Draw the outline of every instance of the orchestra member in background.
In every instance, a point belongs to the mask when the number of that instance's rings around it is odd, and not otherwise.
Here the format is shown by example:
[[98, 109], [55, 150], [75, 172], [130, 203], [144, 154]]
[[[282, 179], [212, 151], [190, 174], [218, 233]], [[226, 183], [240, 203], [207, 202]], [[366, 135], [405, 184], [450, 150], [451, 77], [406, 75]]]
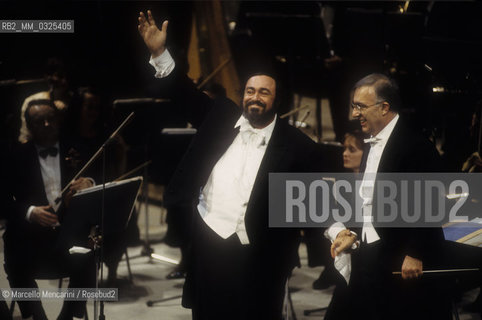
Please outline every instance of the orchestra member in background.
[[[12, 213], [14, 204], [14, 200], [9, 187], [7, 183], [2, 183], [0, 186], [0, 200], [4, 209], [0, 211], [0, 220], [8, 219], [8, 215]], [[11, 150], [10, 151], [9, 145], [6, 141], [0, 140], [0, 147], [4, 152], [0, 158], [0, 181], [8, 181], [8, 163], [5, 155], [10, 154]], [[12, 320], [12, 318], [8, 307], [5, 301], [3, 299], [0, 303], [0, 319]], [[2, 220], [2, 224], [5, 222]]]
[[363, 140], [364, 136], [362, 132], [358, 130], [354, 130], [345, 134], [343, 144], [344, 148], [343, 157], [343, 164], [344, 168], [355, 173], [360, 173], [360, 167], [363, 154], [364, 144]]
[[60, 121], [62, 122], [64, 116], [69, 106], [72, 95], [72, 93], [69, 89], [69, 83], [66, 68], [63, 62], [57, 58], [49, 58], [46, 64], [44, 77], [49, 85], [49, 89], [46, 91], [42, 91], [34, 94], [26, 98], [22, 104], [20, 116], [21, 120], [21, 125], [18, 140], [21, 143], [26, 143], [31, 138], [31, 134], [27, 126], [24, 115], [25, 115], [25, 111], [30, 101], [42, 99], [52, 100], [57, 108], [60, 112]]
[[[25, 114], [26, 123], [31, 136], [30, 140], [14, 149], [8, 166], [9, 170], [7, 180], [10, 191], [15, 200], [8, 216], [8, 222], [4, 237], [5, 269], [11, 288], [37, 288], [36, 277], [51, 277], [70, 276], [69, 288], [90, 288], [95, 286], [95, 266], [92, 254], [72, 254], [58, 250], [57, 241], [60, 231], [59, 223], [61, 215], [65, 213], [65, 206], [56, 213], [60, 205], [54, 200], [61, 195], [61, 187], [65, 185], [73, 175], [71, 164], [66, 160], [68, 147], [63, 141], [59, 141], [59, 112], [51, 100], [31, 100], [28, 105]], [[40, 301], [17, 301], [23, 318], [47, 319]], [[85, 310], [85, 301], [65, 301], [58, 319], [72, 319], [72, 317], [83, 317]], [[63, 202], [68, 203], [70, 197], [77, 191], [92, 186], [93, 182], [88, 178], [78, 178], [71, 186]]]

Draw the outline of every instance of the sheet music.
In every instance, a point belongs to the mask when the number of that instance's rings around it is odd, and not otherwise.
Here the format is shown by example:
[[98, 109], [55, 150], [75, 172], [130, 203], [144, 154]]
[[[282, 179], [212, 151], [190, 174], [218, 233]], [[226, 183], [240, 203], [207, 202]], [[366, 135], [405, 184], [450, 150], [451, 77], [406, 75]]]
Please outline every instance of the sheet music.
[[[138, 176], [132, 178], [118, 181], [114, 181], [106, 183], [105, 186], [106, 189], [121, 185], [128, 183], [132, 181], [143, 180], [143, 176]], [[81, 190], [74, 194], [73, 198], [74, 197], [82, 196], [82, 195], [94, 192], [102, 189], [104, 184], [100, 184], [95, 186]]]

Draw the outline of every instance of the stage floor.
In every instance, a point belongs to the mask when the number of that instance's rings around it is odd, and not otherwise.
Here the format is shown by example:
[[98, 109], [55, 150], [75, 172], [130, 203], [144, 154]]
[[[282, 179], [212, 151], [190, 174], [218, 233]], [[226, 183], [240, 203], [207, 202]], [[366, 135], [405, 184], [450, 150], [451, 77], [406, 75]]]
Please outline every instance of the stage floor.
[[[154, 261], [145, 256], [140, 256], [141, 246], [128, 249], [133, 277], [133, 283], [128, 282], [128, 274], [126, 261], [124, 256], [117, 273], [121, 279], [119, 287], [119, 301], [105, 303], [105, 310], [106, 319], [136, 319], [140, 320], [155, 319], [169, 319], [186, 320], [191, 319], [191, 311], [180, 306], [183, 280], [166, 280], [166, 275], [175, 267], [172, 263]], [[312, 282], [317, 279], [323, 267], [307, 268], [307, 260], [306, 249], [303, 244], [300, 248], [302, 267], [295, 269], [290, 282], [290, 288], [295, 311], [298, 320], [322, 319], [325, 312], [318, 312], [308, 316], [303, 315], [303, 310], [325, 307], [329, 304], [334, 287], [320, 291], [312, 289]], [[152, 247], [155, 253], [178, 261], [181, 255], [178, 249], [170, 247], [160, 242], [167, 227], [162, 223], [163, 209], [153, 205], [149, 207], [149, 237], [153, 243]], [[49, 300], [43, 302], [45, 310], [49, 319], [56, 319], [62, 305], [62, 300]], [[42, 280], [38, 282], [40, 288], [51, 289], [57, 288], [58, 280]], [[474, 300], [478, 292], [477, 289], [467, 293], [458, 305], [462, 306]], [[479, 315], [466, 312], [459, 307], [461, 320], [480, 320]], [[145, 238], [145, 221], [144, 210], [140, 207], [139, 225], [141, 232], [141, 237]], [[3, 268], [0, 268], [0, 288], [9, 288]], [[88, 301], [88, 307], [89, 319], [94, 319], [94, 302]], [[146, 305], [146, 301], [173, 298], [150, 307]], [[14, 319], [21, 319], [20, 313], [17, 306], [15, 306]], [[0, 240], [0, 258], [3, 262], [3, 241]], [[63, 286], [68, 286], [65, 280]], [[10, 305], [8, 298], [6, 303]]]

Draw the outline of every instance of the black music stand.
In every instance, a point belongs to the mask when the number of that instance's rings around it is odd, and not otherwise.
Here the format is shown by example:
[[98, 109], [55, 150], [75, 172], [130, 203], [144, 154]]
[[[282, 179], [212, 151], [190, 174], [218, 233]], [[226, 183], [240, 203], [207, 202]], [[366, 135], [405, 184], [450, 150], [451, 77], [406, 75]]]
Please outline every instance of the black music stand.
[[[68, 212], [64, 217], [62, 223], [62, 229], [59, 236], [59, 245], [71, 247], [74, 246], [85, 246], [92, 226], [100, 225], [101, 221], [102, 193], [102, 184], [79, 191], [72, 198], [69, 207]], [[104, 230], [105, 236], [124, 230], [129, 222], [136, 198], [143, 179], [141, 176], [115, 182], [105, 183], [105, 205]]]
[[[69, 209], [62, 222], [62, 227], [58, 241], [58, 246], [68, 249], [74, 246], [88, 247], [88, 239], [92, 228], [101, 226], [102, 234], [104, 238], [125, 230], [132, 214], [133, 208], [143, 180], [141, 176], [133, 178], [99, 185], [79, 191], [73, 196], [69, 205]], [[101, 269], [101, 278], [102, 276], [102, 267], [103, 255], [102, 244], [99, 250], [95, 250], [95, 254], [100, 250], [100, 255], [96, 255], [96, 266], [96, 270]], [[99, 280], [97, 272], [96, 287], [98, 287]], [[103, 319], [103, 307], [101, 302], [101, 313]], [[97, 314], [97, 308], [95, 307], [94, 313]]]

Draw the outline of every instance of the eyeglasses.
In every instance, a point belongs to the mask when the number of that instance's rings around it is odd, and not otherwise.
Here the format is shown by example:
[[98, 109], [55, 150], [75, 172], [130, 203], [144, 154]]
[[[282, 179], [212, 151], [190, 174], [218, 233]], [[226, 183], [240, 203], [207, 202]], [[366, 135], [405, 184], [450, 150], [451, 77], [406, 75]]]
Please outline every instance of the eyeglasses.
[[365, 110], [370, 107], [378, 105], [384, 103], [384, 101], [380, 101], [376, 103], [371, 105], [365, 105], [361, 103], [353, 103], [352, 101], [351, 106], [354, 111], [355, 110], [360, 111]]

